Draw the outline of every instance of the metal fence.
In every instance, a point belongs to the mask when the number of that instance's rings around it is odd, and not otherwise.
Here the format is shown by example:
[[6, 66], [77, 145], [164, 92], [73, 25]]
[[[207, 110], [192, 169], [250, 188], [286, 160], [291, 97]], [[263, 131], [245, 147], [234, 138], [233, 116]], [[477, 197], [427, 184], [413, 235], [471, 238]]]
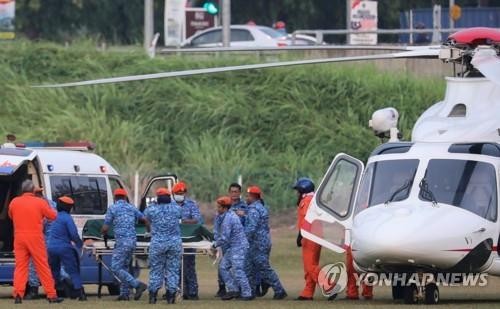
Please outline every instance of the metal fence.
[[445, 28], [447, 29], [439, 28], [433, 29], [382, 29], [367, 31], [348, 30], [344, 29], [324, 30], [297, 30], [292, 33], [292, 45], [297, 38], [297, 35], [311, 35], [315, 36], [317, 45], [321, 45], [325, 43], [324, 39], [325, 35], [345, 36], [348, 43], [348, 36], [354, 34], [375, 34], [379, 35], [390, 34], [397, 34], [395, 35], [408, 34], [410, 37], [410, 44], [415, 43], [414, 36], [420, 34], [432, 34], [432, 38], [429, 43], [438, 44], [442, 42], [442, 34], [451, 33], [461, 30], [467, 29], [465, 28]]

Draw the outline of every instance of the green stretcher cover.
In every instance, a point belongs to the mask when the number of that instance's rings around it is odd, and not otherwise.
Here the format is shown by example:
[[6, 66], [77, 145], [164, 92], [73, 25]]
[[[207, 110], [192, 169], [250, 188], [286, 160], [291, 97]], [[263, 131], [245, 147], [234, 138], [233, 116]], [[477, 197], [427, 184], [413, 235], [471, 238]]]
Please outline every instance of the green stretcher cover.
[[[213, 241], [213, 233], [208, 230], [207, 228], [200, 224], [180, 224], [182, 241], [185, 242], [197, 242], [205, 240]], [[104, 223], [104, 219], [91, 219], [86, 222], [83, 229], [82, 235], [84, 239], [89, 239], [102, 240], [104, 239], [101, 233], [101, 229]], [[138, 241], [148, 241], [151, 239], [149, 237], [145, 237], [146, 233], [146, 228], [144, 224], [136, 224], [136, 228], [135, 226]], [[114, 232], [111, 226], [107, 234], [108, 234], [108, 239], [114, 239]]]

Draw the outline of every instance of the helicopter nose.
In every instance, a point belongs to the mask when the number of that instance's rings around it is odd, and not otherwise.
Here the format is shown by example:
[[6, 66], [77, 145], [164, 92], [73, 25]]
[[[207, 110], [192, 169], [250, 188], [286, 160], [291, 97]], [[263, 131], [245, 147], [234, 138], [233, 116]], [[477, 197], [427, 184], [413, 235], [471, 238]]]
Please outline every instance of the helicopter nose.
[[[431, 268], [450, 268], [460, 261], [468, 252], [446, 250], [450, 248], [463, 248], [468, 245], [464, 240], [464, 231], [451, 227], [460, 226], [459, 222], [470, 225], [470, 216], [464, 211], [450, 214], [448, 207], [434, 207], [429, 205], [421, 206], [388, 206], [380, 205], [362, 212], [354, 220], [352, 239], [353, 256], [357, 264], [365, 268], [375, 269], [392, 265], [424, 265]], [[451, 224], [451, 220], [456, 222]]]

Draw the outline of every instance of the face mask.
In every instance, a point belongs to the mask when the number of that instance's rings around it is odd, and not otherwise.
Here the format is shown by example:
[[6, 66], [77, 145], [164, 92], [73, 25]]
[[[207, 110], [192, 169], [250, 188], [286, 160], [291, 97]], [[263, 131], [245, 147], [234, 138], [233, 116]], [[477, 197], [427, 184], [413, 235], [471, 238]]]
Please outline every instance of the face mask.
[[183, 202], [185, 199], [184, 195], [174, 195], [174, 200], [177, 202]]

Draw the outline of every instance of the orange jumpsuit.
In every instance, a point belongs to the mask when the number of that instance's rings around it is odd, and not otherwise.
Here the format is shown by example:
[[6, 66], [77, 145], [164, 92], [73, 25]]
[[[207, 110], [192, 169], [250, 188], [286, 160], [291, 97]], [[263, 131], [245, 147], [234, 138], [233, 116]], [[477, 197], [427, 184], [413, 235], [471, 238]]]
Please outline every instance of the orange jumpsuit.
[[57, 213], [53, 210], [45, 200], [38, 197], [31, 193], [25, 193], [19, 197], [14, 198], [9, 205], [9, 217], [12, 219], [14, 227], [14, 251], [15, 259], [14, 286], [13, 297], [17, 296], [24, 297], [26, 284], [28, 279], [28, 268], [30, 256], [32, 258], [38, 275], [48, 298], [56, 298], [57, 296], [51, 271], [49, 267], [43, 231], [43, 219], [46, 218], [51, 221], [57, 217]]
[[[320, 270], [319, 263], [321, 250], [321, 246], [316, 243], [305, 238], [303, 238], [301, 243], [302, 245], [302, 252], [304, 273], [306, 284], [304, 289], [299, 296], [310, 298], [313, 297], [316, 285], [318, 282], [318, 275]], [[303, 195], [298, 207], [297, 227], [299, 231], [305, 218], [312, 199], [314, 195], [314, 191]]]
[[[348, 276], [347, 288], [346, 295], [348, 299], [359, 299], [358, 288], [355, 275], [356, 272], [353, 265], [353, 259], [351, 246], [346, 249], [346, 265]], [[369, 299], [373, 298], [373, 286], [362, 283], [362, 295], [365, 299]]]

